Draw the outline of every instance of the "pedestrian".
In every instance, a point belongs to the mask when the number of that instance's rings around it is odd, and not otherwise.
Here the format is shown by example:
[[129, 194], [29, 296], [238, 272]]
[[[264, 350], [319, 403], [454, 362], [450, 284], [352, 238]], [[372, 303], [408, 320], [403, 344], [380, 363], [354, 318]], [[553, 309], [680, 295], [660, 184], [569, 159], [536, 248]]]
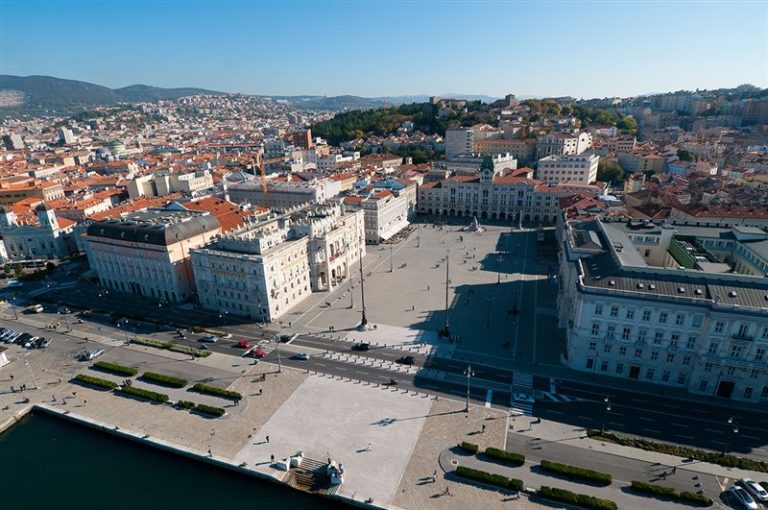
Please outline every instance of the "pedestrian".
[[432, 482], [435, 483], [436, 481], [437, 470], [434, 470], [432, 477]]
[[272, 463], [274, 463], [275, 459], [275, 457], [273, 453], [270, 457]]
[[269, 443], [270, 441], [270, 437], [268, 434], [266, 437], [266, 442]]
[[12, 373], [10, 376], [10, 380], [12, 381], [14, 380], [14, 376]]
[[263, 393], [263, 388], [260, 388], [259, 391], [259, 392], [260, 397]]
[[428, 292], [430, 290], [430, 286], [428, 284], [427, 289]]
[[84, 400], [83, 403], [84, 407], [87, 403], [87, 400]]
[[75, 391], [72, 392], [73, 398], [77, 397], [76, 396], [77, 392]]
[[672, 474], [675, 474], [676, 472], [676, 466], [673, 466], [672, 470]]
[[486, 429], [486, 424], [482, 424], [482, 429], [480, 430], [484, 433]]
[[371, 451], [372, 449], [372, 443], [369, 442], [366, 448], [367, 451]]

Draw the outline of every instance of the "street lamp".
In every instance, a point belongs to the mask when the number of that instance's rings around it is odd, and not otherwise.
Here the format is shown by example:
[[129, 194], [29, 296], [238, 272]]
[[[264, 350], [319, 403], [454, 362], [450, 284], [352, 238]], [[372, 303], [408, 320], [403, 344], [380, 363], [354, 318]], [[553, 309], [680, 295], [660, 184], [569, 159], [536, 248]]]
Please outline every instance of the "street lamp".
[[366, 315], [364, 288], [363, 266], [362, 255], [362, 248], [360, 248], [359, 253], [359, 257], [361, 292], [361, 299], [362, 313], [360, 327], [359, 325], [360, 330], [365, 330], [367, 326], [368, 322]]
[[223, 317], [224, 325], [224, 329], [225, 335], [229, 335], [228, 331], [228, 327], [227, 318], [228, 311], [224, 311], [219, 313], [219, 318], [222, 319]]
[[123, 330], [125, 337], [126, 341], [126, 345], [130, 343], [130, 340], [128, 334], [128, 320], [126, 319], [122, 319], [124, 320], [118, 322], [117, 325], [118, 328]]
[[739, 432], [739, 428], [738, 421], [732, 416], [728, 416], [727, 422], [729, 429], [730, 434], [728, 442], [720, 455], [725, 456], [727, 452], [730, 448], [735, 440], [737, 435]]
[[470, 390], [470, 383], [471, 377], [475, 376], [475, 372], [471, 370], [471, 365], [468, 365], [467, 369], [463, 373], [466, 377], [467, 384], [466, 389], [466, 399], [465, 412], [469, 413]]
[[601, 430], [601, 433], [604, 434], [605, 432], [607, 418], [608, 414], [611, 410], [611, 404], [608, 396], [607, 395], [604, 399], [605, 408]]
[[33, 372], [29, 363], [26, 359], [25, 361], [25, 366], [26, 366], [35, 385], [34, 389], [39, 389], [39, 387]]
[[394, 246], [390, 245], [390, 271], [388, 272], [392, 273], [393, 271], [393, 247]]

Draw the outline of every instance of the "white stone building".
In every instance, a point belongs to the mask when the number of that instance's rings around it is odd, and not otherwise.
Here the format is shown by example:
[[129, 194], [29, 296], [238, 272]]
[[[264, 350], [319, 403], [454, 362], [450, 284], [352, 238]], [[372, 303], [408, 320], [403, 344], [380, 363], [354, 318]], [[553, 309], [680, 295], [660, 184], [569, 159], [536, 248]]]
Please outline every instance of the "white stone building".
[[574, 133], [560, 132], [554, 132], [538, 138], [536, 150], [537, 158], [541, 158], [552, 155], [557, 156], [578, 155], [592, 147], [592, 135], [587, 132]]
[[552, 155], [539, 159], [536, 175], [537, 179], [544, 182], [550, 182], [554, 183], [569, 182], [588, 184], [592, 183], [596, 181], [599, 161], [599, 156], [591, 152], [578, 155], [557, 156]]
[[348, 209], [355, 210], [361, 209], [364, 213], [365, 231], [365, 239], [367, 244], [377, 244], [394, 236], [408, 225], [408, 200], [406, 194], [396, 191], [382, 190], [374, 192], [369, 191], [365, 194], [353, 195], [344, 197], [343, 202]]
[[143, 196], [161, 196], [173, 193], [180, 192], [190, 195], [213, 187], [213, 179], [211, 173], [207, 170], [199, 170], [191, 172], [173, 172], [167, 169], [163, 169], [153, 173], [141, 176], [135, 178], [128, 184], [127, 188], [130, 198], [133, 199]]
[[336, 196], [341, 191], [341, 182], [327, 178], [305, 180], [278, 181], [267, 181], [267, 193], [263, 192], [262, 181], [258, 179], [238, 183], [227, 186], [227, 192], [231, 201], [235, 203], [241, 203], [245, 202], [271, 209], [287, 209], [306, 204], [323, 204], [329, 199]]
[[558, 304], [560, 325], [567, 329], [566, 363], [572, 369], [687, 389], [691, 393], [752, 402], [768, 400], [768, 281], [765, 274], [756, 275], [737, 258], [729, 259], [727, 254], [740, 252], [735, 246], [725, 247], [726, 242], [743, 245], [743, 252], [760, 259], [753, 267], [768, 268], [768, 233], [653, 224], [649, 222], [631, 224], [591, 220], [573, 223], [563, 222], [558, 234], [560, 242], [560, 289]]
[[88, 228], [85, 238], [85, 247], [91, 269], [96, 271], [101, 285], [114, 290], [135, 294], [163, 301], [176, 302], [190, 300], [194, 294], [194, 281], [190, 259], [190, 250], [209, 244], [221, 231], [219, 223], [214, 216], [206, 212], [182, 211], [171, 211], [163, 209], [149, 209], [142, 212], [132, 213], [121, 219], [111, 219], [92, 223]]
[[16, 216], [11, 209], [6, 206], [0, 206], [0, 231], [8, 260], [16, 260], [55, 259], [75, 254], [77, 250], [71, 235], [75, 222], [65, 218], [57, 218], [53, 209], [45, 204], [40, 204], [35, 209], [38, 225], [31, 225], [19, 224]]

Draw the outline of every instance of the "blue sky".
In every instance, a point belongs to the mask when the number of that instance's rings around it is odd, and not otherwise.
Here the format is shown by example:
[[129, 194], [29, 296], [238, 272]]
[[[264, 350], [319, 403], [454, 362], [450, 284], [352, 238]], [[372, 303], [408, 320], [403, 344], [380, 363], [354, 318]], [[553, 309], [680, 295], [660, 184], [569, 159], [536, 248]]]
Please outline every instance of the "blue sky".
[[622, 96], [672, 90], [734, 86], [747, 82], [768, 88], [768, 2], [724, 2], [625, 1], [579, 2], [344, 1], [340, 2], [306, 1], [63, 1], [49, 2], [0, 0], [0, 73], [18, 75], [40, 74], [88, 81], [112, 87], [141, 83], [167, 87], [190, 86], [253, 94], [387, 95], [463, 93], [497, 95], [572, 95], [578, 97]]

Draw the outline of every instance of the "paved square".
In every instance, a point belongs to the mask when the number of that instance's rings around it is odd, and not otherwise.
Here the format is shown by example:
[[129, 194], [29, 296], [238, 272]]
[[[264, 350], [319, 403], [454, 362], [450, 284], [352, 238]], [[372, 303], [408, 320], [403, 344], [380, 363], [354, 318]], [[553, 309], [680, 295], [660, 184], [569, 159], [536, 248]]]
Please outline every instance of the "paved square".
[[[280, 459], [302, 450], [306, 456], [323, 461], [329, 456], [344, 465], [345, 479], [339, 493], [364, 499], [370, 497], [379, 502], [393, 500], [432, 403], [431, 399], [406, 395], [396, 390], [314, 376], [304, 381], [289, 398], [255, 434], [253, 439], [236, 456], [237, 461], [255, 465], [269, 462], [271, 454]], [[265, 440], [266, 436], [270, 437], [269, 444]]]

